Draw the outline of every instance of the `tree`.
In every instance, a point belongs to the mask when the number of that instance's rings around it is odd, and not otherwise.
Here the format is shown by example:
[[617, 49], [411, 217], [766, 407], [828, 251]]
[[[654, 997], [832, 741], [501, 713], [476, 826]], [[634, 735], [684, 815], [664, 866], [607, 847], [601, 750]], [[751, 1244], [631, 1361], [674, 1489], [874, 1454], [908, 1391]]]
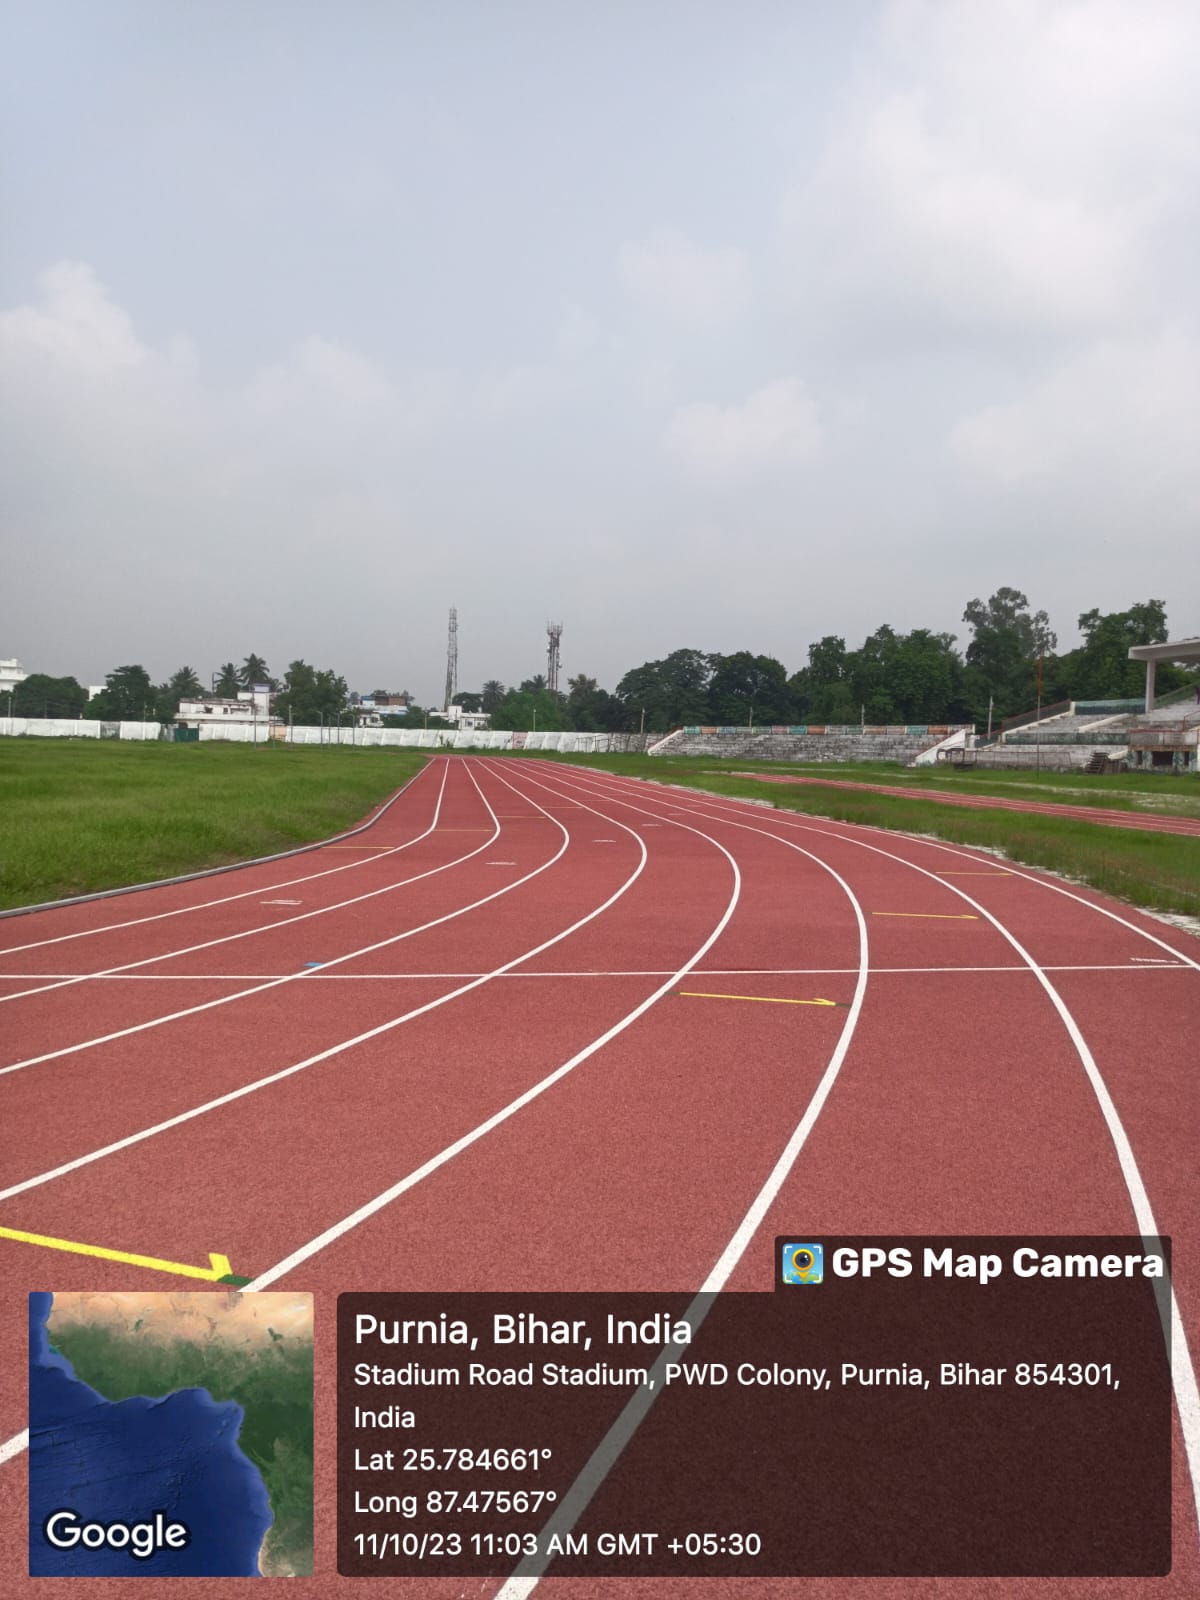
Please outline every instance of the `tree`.
[[454, 696], [452, 703], [459, 706], [468, 713], [479, 713], [482, 708], [482, 694], [473, 692], [464, 692]]
[[630, 727], [638, 728], [643, 710], [647, 728], [664, 731], [672, 727], [700, 724], [709, 720], [708, 686], [712, 671], [712, 658], [700, 651], [680, 648], [661, 661], [649, 662], [625, 674], [617, 686], [616, 695], [625, 705]]
[[569, 728], [579, 731], [625, 731], [629, 726], [628, 709], [622, 702], [599, 686], [596, 679], [582, 674], [569, 680], [566, 707]]
[[[27, 676], [13, 687], [11, 697], [12, 715], [27, 718], [78, 718], [88, 701], [87, 691], [72, 677], [57, 677], [35, 673]], [[7, 703], [3, 713], [8, 714]]]
[[480, 710], [493, 716], [507, 692], [504, 685], [498, 680], [488, 680], [482, 685]]
[[1003, 716], [1026, 710], [1034, 701], [1037, 679], [1036, 662], [1056, 647], [1056, 635], [1051, 631], [1046, 611], [1029, 614], [1027, 596], [1012, 588], [1002, 587], [985, 602], [976, 599], [968, 602], [962, 617], [972, 626], [973, 638], [966, 651], [967, 691], [976, 721], [986, 717], [989, 696], [994, 696], [996, 715]]
[[349, 697], [346, 681], [331, 670], [318, 670], [302, 660], [296, 660], [289, 665], [282, 690], [275, 699], [274, 714], [296, 724], [313, 725], [334, 720], [347, 710]]
[[240, 686], [245, 689], [250, 689], [257, 683], [264, 683], [269, 682], [268, 668], [265, 659], [255, 654], [250, 654], [245, 659], [237, 675]]
[[531, 678], [523, 681], [520, 685], [520, 693], [538, 692], [546, 689], [547, 681], [544, 675], [537, 674]]
[[119, 667], [106, 676], [106, 687], [89, 704], [90, 715], [101, 720], [139, 721], [156, 712], [156, 692], [144, 667], [139, 664]]
[[[1123, 612], [1101, 614], [1097, 608], [1078, 616], [1078, 627], [1084, 638], [1083, 645], [1055, 662], [1055, 685], [1062, 684], [1062, 693], [1076, 699], [1133, 698], [1143, 694], [1146, 664], [1128, 659], [1128, 650], [1134, 646], [1165, 641], [1168, 636], [1165, 602], [1153, 599], [1135, 604]], [[1164, 693], [1187, 682], [1187, 676], [1169, 663], [1159, 663], [1156, 675], [1157, 693]]]
[[743, 651], [726, 656], [716, 655], [711, 658], [712, 676], [708, 686], [709, 711], [714, 720], [721, 725], [741, 726], [750, 723], [788, 723], [792, 714], [792, 697], [788, 688], [786, 668], [774, 658]]
[[844, 638], [829, 635], [810, 645], [808, 650], [809, 664], [790, 679], [788, 685], [796, 715], [813, 722], [845, 723], [850, 720], [858, 720], [858, 709], [849, 686], [849, 664]]
[[569, 725], [564, 696], [553, 694], [544, 688], [528, 690], [509, 690], [492, 717], [493, 726], [501, 729], [523, 731], [550, 731], [565, 730]]
[[237, 666], [232, 662], [227, 662], [220, 667], [213, 691], [215, 696], [223, 698], [235, 698], [239, 690], [242, 686]]

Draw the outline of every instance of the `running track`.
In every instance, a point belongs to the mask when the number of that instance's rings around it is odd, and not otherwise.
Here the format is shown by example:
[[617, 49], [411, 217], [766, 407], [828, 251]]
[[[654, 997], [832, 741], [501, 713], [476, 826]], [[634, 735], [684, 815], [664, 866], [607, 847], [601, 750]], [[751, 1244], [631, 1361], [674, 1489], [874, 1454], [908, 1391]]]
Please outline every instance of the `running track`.
[[[1200, 945], [1134, 911], [968, 850], [547, 763], [434, 758], [364, 835], [295, 859], [0, 923], [4, 1122], [0, 1225], [202, 1265], [217, 1250], [257, 1286], [314, 1290], [318, 1329], [317, 1595], [362, 1595], [335, 1572], [333, 1331], [336, 1293], [351, 1289], [770, 1289], [772, 1236], [803, 1217], [815, 1233], [1172, 1233], [1176, 1266], [1175, 1558], [1171, 1578], [1139, 1581], [827, 1580], [543, 1580], [538, 1596], [718, 1600], [737, 1594], [860, 1600], [1026, 1594], [1119, 1600], [1200, 1593], [1194, 1482], [1200, 1421], [1190, 1358], [1200, 1330], [1200, 1241], [1195, 1204]], [[136, 1592], [129, 1581], [25, 1579], [26, 1291], [194, 1286], [139, 1270], [0, 1240], [0, 1443], [0, 1591], [52, 1600]], [[390, 1582], [388, 1592], [421, 1600], [532, 1592], [530, 1583], [433, 1578]], [[679, 989], [844, 1002], [838, 1009], [683, 999]]]
[[727, 775], [769, 783], [803, 784], [870, 792], [969, 807], [991, 808], [1070, 818], [1104, 825], [1200, 838], [1200, 819], [1123, 811], [1118, 809], [949, 792], [938, 792], [921, 788], [871, 784], [807, 776], [743, 771], [735, 771]]

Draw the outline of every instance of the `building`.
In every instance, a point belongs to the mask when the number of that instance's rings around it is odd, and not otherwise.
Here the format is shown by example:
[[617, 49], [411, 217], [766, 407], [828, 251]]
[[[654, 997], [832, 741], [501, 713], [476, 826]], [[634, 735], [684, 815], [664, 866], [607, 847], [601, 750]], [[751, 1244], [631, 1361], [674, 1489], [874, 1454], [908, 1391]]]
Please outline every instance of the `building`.
[[475, 731], [490, 728], [490, 714], [481, 712], [468, 712], [458, 705], [452, 705], [437, 714], [444, 720], [449, 722], [462, 731]]
[[0, 660], [0, 695], [10, 694], [28, 675], [21, 667], [20, 661], [16, 658], [5, 658]]
[[234, 698], [210, 696], [197, 700], [181, 700], [175, 721], [177, 727], [229, 726], [237, 724], [270, 723], [270, 690], [256, 685], [254, 691], [242, 691]]

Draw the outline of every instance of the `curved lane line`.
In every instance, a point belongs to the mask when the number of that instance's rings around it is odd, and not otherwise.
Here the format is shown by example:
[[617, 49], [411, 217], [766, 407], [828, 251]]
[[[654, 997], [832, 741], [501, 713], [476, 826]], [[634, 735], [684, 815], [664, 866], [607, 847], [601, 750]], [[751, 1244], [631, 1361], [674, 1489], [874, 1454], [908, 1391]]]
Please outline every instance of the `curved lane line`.
[[[1161, 948], [1186, 965], [1200, 972], [1200, 961], [1168, 943], [1161, 937], [1103, 906], [1096, 904], [1049, 878], [1038, 876], [1004, 856], [1004, 873], [1066, 897], [1094, 912], [1116, 922]], [[894, 839], [901, 839], [941, 851], [978, 864], [996, 859], [934, 838], [902, 831], [872, 829], [869, 824], [849, 823], [830, 818], [824, 819], [838, 827], [884, 833]], [[663, 803], [675, 807], [674, 796], [681, 791], [655, 780], [629, 778], [615, 781], [649, 785], [673, 797]], [[795, 820], [798, 814], [772, 806], [775, 821], [784, 827], [805, 829], [807, 824]], [[687, 789], [689, 795], [700, 797], [715, 807], [737, 805], [737, 801], [703, 790]], [[564, 766], [560, 770], [603, 778], [610, 775], [597, 769]], [[746, 800], [741, 803], [759, 808], [762, 802]], [[853, 843], [852, 835], [830, 834]]]
[[[196, 1118], [307, 1069], [438, 1008], [498, 977], [563, 940], [606, 910], [627, 891], [642, 873], [647, 857], [644, 841], [638, 840], [642, 853], [636, 869], [604, 903], [565, 929], [527, 952], [435, 999], [276, 1072], [253, 1081], [159, 1123], [1, 1190], [0, 1202], [44, 1184]], [[547, 870], [561, 858], [570, 840], [569, 831], [557, 819], [550, 817], [563, 834], [563, 842], [555, 856], [528, 875], [470, 905], [423, 926], [433, 927], [498, 898]], [[542, 810], [532, 798], [529, 803]]]
[[[699, 1328], [746, 1251], [791, 1172], [827, 1100], [848, 1052], [864, 1001], [869, 973], [869, 947], [866, 921], [859, 901], [837, 870], [810, 851], [763, 828], [742, 822], [729, 824], [759, 834], [801, 854], [830, 874], [844, 891], [853, 907], [859, 934], [859, 959], [855, 992], [831, 1058], [800, 1119], [772, 1169], [684, 1316], [695, 1332]], [[547, 1544], [551, 1534], [561, 1536], [572, 1530], [662, 1391], [664, 1366], [686, 1352], [686, 1346], [666, 1345], [651, 1370], [655, 1385], [640, 1388], [628, 1402], [561, 1500], [554, 1514], [539, 1531], [539, 1544]], [[495, 1595], [493, 1600], [527, 1600], [554, 1558], [541, 1553], [522, 1562]]]
[[[1160, 1232], [1131, 1144], [1106, 1083], [1072, 1013], [1045, 972], [1014, 934], [991, 912], [963, 889], [948, 883], [932, 871], [879, 846], [828, 829], [806, 824], [795, 824], [798, 829], [837, 840], [892, 860], [939, 884], [975, 908], [1000, 933], [1040, 983], [1068, 1033], [1094, 1093], [1111, 1138], [1138, 1228], [1143, 1238], [1158, 1237]], [[1193, 1491], [1193, 1502], [1200, 1521], [1200, 1391], [1190, 1350], [1172, 1280], [1169, 1293], [1169, 1326], [1172, 1356], [1172, 1378]], [[713, 821], [711, 816], [693, 805], [692, 812]], [[1116, 915], [1113, 919], [1138, 932], [1135, 926]], [[1152, 942], [1164, 943], [1147, 933]], [[855, 827], [869, 832], [863, 824]]]
[[[60, 980], [0, 997], [0, 1003], [50, 992], [94, 979], [113, 976], [262, 933], [266, 933], [347, 907], [406, 886], [466, 860], [495, 841], [500, 831], [500, 824], [493, 814], [494, 830], [490, 839], [476, 850], [430, 871], [391, 883], [345, 900], [205, 941], [114, 966], [71, 975]], [[419, 838], [425, 838], [436, 830], [440, 817], [446, 783], [444, 774], [431, 824]], [[248, 893], [260, 894], [268, 891], [257, 889]], [[349, 865], [357, 866], [364, 863], [357, 861]], [[385, 859], [381, 854], [373, 860]], [[396, 849], [407, 849], [407, 844]]]
[[[721, 844], [700, 830], [681, 823], [680, 827], [714, 845], [729, 861], [733, 874], [733, 887], [727, 906], [716, 926], [684, 965], [627, 1014], [581, 1050], [492, 1115], [397, 1182], [251, 1281], [246, 1292], [265, 1288], [380, 1211], [523, 1109], [624, 1031], [664, 996], [699, 962], [724, 931], [741, 897], [741, 876], [735, 859]], [[586, 805], [582, 808], [631, 833], [626, 825]], [[642, 850], [645, 861], [645, 842], [639, 838]], [[492, 768], [485, 767], [494, 776], [500, 777]], [[539, 953], [532, 950], [523, 960]], [[545, 949], [557, 939], [538, 948]], [[549, 788], [531, 779], [538, 787]]]

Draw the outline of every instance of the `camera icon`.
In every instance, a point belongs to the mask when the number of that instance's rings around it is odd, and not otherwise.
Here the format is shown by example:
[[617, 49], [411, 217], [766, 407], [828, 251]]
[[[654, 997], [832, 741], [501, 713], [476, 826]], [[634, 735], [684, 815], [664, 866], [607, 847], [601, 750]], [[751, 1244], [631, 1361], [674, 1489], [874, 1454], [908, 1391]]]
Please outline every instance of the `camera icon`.
[[797, 1285], [819, 1284], [823, 1282], [824, 1270], [824, 1247], [818, 1243], [789, 1242], [782, 1245], [782, 1275], [784, 1284]]

